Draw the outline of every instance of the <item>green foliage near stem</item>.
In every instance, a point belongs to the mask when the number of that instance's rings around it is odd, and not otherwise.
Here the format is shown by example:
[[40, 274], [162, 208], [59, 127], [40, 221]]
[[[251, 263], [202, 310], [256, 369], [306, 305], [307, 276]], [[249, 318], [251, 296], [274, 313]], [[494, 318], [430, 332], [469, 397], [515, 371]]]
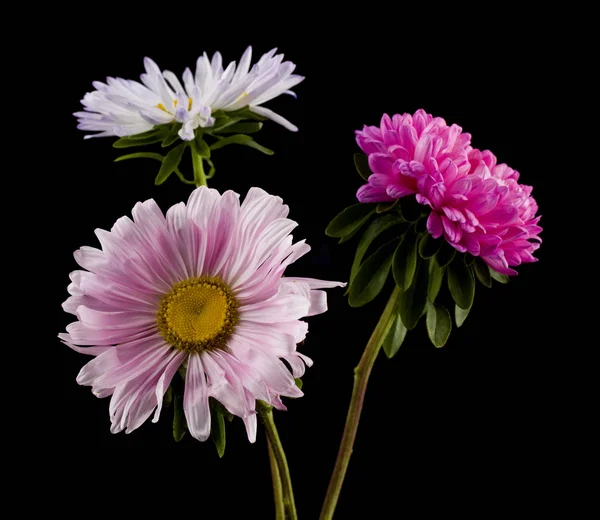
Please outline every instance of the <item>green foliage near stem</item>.
[[417, 235], [410, 228], [404, 235], [394, 254], [392, 265], [392, 273], [397, 286], [406, 291], [411, 287], [417, 266]]
[[425, 262], [420, 261], [415, 272], [413, 281], [408, 289], [402, 291], [399, 302], [399, 310], [402, 321], [409, 331], [415, 328], [426, 307], [429, 283], [429, 270]]
[[303, 383], [301, 379], [299, 378], [295, 378], [295, 383], [297, 387], [301, 390], [303, 386]]
[[176, 442], [181, 441], [185, 434], [187, 430], [187, 424], [183, 408], [183, 395], [175, 393], [173, 401], [174, 406], [173, 429], [173, 437]]
[[265, 154], [269, 155], [273, 155], [275, 153], [273, 151], [265, 147], [254, 141], [252, 137], [247, 135], [241, 134], [238, 134], [222, 138], [220, 139], [210, 146], [210, 150], [216, 150], [231, 144], [235, 144], [247, 146], [255, 149]]
[[435, 258], [430, 258], [428, 262], [429, 266], [429, 276], [428, 297], [431, 302], [435, 302], [441, 288], [443, 280], [445, 273], [445, 268], [439, 266]]
[[383, 349], [386, 356], [390, 359], [396, 355], [404, 341], [407, 332], [407, 328], [404, 325], [399, 315], [397, 315], [390, 329], [383, 342]]
[[398, 243], [398, 239], [394, 239], [382, 246], [374, 253], [362, 264], [353, 280], [351, 281], [349, 291], [349, 302], [351, 307], [360, 307], [373, 300], [381, 291], [386, 281], [392, 260], [393, 253]]
[[155, 185], [159, 185], [163, 184], [179, 165], [183, 156], [183, 154], [187, 146], [187, 143], [181, 143], [181, 144], [170, 150], [165, 157], [163, 161], [160, 169], [155, 179]]
[[467, 309], [463, 309], [457, 305], [455, 305], [455, 320], [457, 327], [461, 327], [470, 312], [471, 308], [471, 307]]
[[498, 282], [504, 284], [508, 283], [509, 279], [510, 278], [506, 275], [499, 273], [493, 269], [494, 268], [489, 267], [489, 271], [492, 278]]
[[442, 305], [430, 302], [427, 303], [427, 312], [426, 325], [429, 337], [434, 346], [438, 348], [443, 347], [446, 343], [450, 335], [452, 328], [452, 322], [450, 314], [446, 308]]
[[325, 232], [327, 236], [339, 238], [345, 237], [348, 235], [352, 235], [367, 222], [376, 209], [373, 205], [357, 203], [346, 208], [335, 217], [326, 228]]
[[396, 213], [397, 214], [387, 214], [374, 220], [369, 226], [363, 234], [358, 245], [351, 270], [350, 278], [350, 282], [353, 280], [357, 272], [368, 249], [375, 239], [376, 239], [385, 231], [395, 226], [398, 226], [404, 223], [404, 219]]
[[360, 176], [366, 181], [372, 173], [369, 164], [367, 155], [362, 153], [354, 153], [354, 161], [355, 167]]
[[477, 278], [481, 284], [488, 288], [490, 288], [492, 285], [490, 270], [489, 266], [479, 258], [476, 258], [473, 267], [474, 272]]
[[210, 399], [211, 415], [211, 438], [216, 448], [219, 458], [223, 457], [225, 451], [226, 441], [226, 432], [224, 415], [222, 411], [222, 406], [212, 398]]
[[473, 274], [470, 268], [466, 266], [464, 262], [460, 257], [456, 257], [448, 267], [448, 286], [453, 299], [456, 304], [463, 309], [469, 309], [473, 303], [475, 288], [475, 282]]
[[425, 259], [428, 259], [436, 255], [441, 245], [442, 240], [435, 239], [428, 233], [424, 233], [419, 243], [418, 250], [421, 257]]

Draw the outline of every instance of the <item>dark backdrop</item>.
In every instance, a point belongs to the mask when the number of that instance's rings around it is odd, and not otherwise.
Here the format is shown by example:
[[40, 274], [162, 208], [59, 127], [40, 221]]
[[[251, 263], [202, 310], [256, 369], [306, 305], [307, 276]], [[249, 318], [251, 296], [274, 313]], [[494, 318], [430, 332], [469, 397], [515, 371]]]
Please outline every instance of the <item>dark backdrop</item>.
[[[109, 75], [137, 79], [143, 71], [143, 56], [151, 56], [161, 67], [179, 74], [203, 51], [221, 50], [225, 61], [238, 60], [248, 43], [253, 45], [256, 58], [276, 45], [307, 79], [296, 88], [298, 100], [286, 96], [267, 104], [300, 127], [295, 134], [268, 122], [256, 139], [277, 153], [271, 157], [234, 145], [215, 153], [217, 175], [209, 184], [220, 190], [233, 189], [243, 195], [254, 184], [282, 197], [299, 225], [294, 237], [307, 239], [313, 251], [293, 266], [292, 274], [347, 281], [356, 241], [341, 245], [323, 234], [328, 220], [353, 201], [361, 180], [353, 169], [354, 130], [378, 122], [382, 114], [412, 112], [420, 107], [472, 133], [474, 147], [492, 150], [500, 160], [520, 171], [522, 183], [532, 184], [541, 209], [544, 243], [538, 253], [540, 263], [523, 266], [507, 286], [477, 287], [475, 306], [462, 329], [454, 331], [444, 349], [435, 349], [427, 339], [423, 322], [408, 336], [398, 355], [391, 361], [382, 356], [375, 365], [356, 444], [336, 518], [364, 517], [357, 511], [371, 509], [366, 518], [427, 517], [432, 509], [488, 517], [490, 512], [509, 511], [518, 503], [533, 508], [538, 493], [532, 483], [551, 478], [555, 459], [548, 459], [544, 434], [553, 424], [545, 354], [554, 329], [548, 324], [555, 243], [562, 221], [552, 204], [550, 180], [557, 172], [549, 153], [555, 145], [541, 141], [538, 133], [556, 117], [547, 108], [548, 89], [552, 89], [553, 32], [511, 22], [497, 27], [467, 23], [433, 28], [417, 19], [393, 23], [382, 15], [389, 27], [367, 31], [360, 24], [337, 32], [337, 24], [321, 24], [316, 18], [297, 31], [256, 29], [251, 19], [240, 33], [205, 19], [185, 31], [172, 25], [168, 33], [157, 27], [107, 24], [100, 35], [95, 27], [53, 53], [54, 75], [59, 79], [51, 109], [55, 117], [56, 149], [70, 156], [41, 188], [52, 190], [53, 231], [44, 237], [51, 250], [52, 267], [46, 348], [52, 351], [54, 377], [50, 446], [41, 465], [50, 473], [51, 509], [71, 515], [104, 511], [137, 517], [172, 505], [171, 515], [201, 518], [272, 518], [272, 502], [267, 451], [262, 427], [255, 445], [248, 444], [241, 420], [230, 424], [225, 457], [220, 461], [211, 442], [200, 443], [187, 436], [178, 445], [172, 441], [169, 410], [158, 425], [147, 423], [130, 435], [109, 433], [108, 399], [97, 399], [74, 379], [87, 359], [51, 338], [73, 320], [59, 306], [67, 296], [68, 272], [77, 268], [71, 253], [82, 245], [97, 245], [94, 228], [108, 229], [138, 201], [153, 198], [165, 209], [188, 196], [190, 189], [173, 177], [160, 188], [152, 185], [157, 165], [151, 161], [112, 162], [119, 152], [111, 147], [111, 138], [84, 141], [71, 114], [93, 81]], [[352, 371], [385, 303], [385, 295], [362, 309], [350, 309], [341, 290], [330, 290], [328, 314], [310, 318], [310, 331], [303, 350], [316, 362], [304, 377], [305, 398], [286, 401], [290, 411], [275, 415], [290, 462], [300, 518], [316, 519], [334, 462], [352, 386]], [[162, 6], [190, 25], [184, 8]], [[420, 513], [404, 516], [408, 508]]]

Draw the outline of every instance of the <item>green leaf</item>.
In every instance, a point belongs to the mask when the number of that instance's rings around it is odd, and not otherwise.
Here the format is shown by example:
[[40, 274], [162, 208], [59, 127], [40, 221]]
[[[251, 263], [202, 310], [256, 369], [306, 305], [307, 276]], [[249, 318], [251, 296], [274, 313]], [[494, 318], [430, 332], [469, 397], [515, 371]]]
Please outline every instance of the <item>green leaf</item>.
[[397, 245], [399, 239], [394, 239], [382, 246], [365, 261], [350, 284], [349, 295], [349, 303], [351, 307], [360, 307], [373, 300], [379, 293], [383, 287], [387, 278], [392, 260], [393, 252]]
[[161, 126], [156, 126], [150, 130], [137, 134], [125, 136], [126, 139], [133, 140], [145, 140], [153, 137], [160, 136], [164, 136], [168, 131], [168, 125], [159, 125]]
[[126, 155], [121, 156], [115, 159], [114, 162], [120, 162], [126, 160], [140, 158], [148, 158], [157, 160], [162, 162], [164, 160], [164, 156], [160, 154], [156, 153], [148, 152], [137, 152], [139, 153], [134, 153]]
[[413, 282], [408, 290], [403, 291], [400, 296], [399, 305], [400, 314], [402, 321], [408, 330], [414, 329], [423, 313], [426, 307], [429, 281], [429, 270], [425, 262], [421, 261], [418, 263]]
[[398, 208], [407, 222], [415, 222], [420, 219], [423, 214], [426, 210], [424, 206], [420, 204], [416, 201], [415, 197], [404, 197], [400, 203], [399, 201]]
[[452, 321], [449, 312], [444, 306], [428, 302], [427, 307], [427, 315], [426, 324], [429, 337], [434, 346], [438, 348], [443, 347], [446, 343], [452, 328]]
[[399, 314], [396, 318], [384, 340], [383, 345], [383, 349], [386, 355], [389, 359], [393, 358], [396, 354], [401, 346], [406, 336], [407, 330], [402, 321]]
[[212, 419], [211, 424], [211, 437], [214, 443], [220, 458], [224, 456], [226, 441], [226, 434], [224, 417], [219, 407], [213, 405], [211, 408]]
[[156, 135], [141, 139], [136, 139], [129, 137], [123, 137], [114, 142], [112, 146], [118, 149], [139, 146], [143, 146], [160, 142], [163, 140], [163, 136], [158, 134]]
[[297, 387], [301, 390], [303, 386], [303, 383], [301, 379], [299, 378], [295, 378], [295, 383]]
[[210, 158], [211, 151], [208, 145], [202, 137], [200, 133], [198, 133], [192, 142], [192, 146], [194, 147], [194, 151], [201, 157], [206, 159]]
[[350, 240], [357, 234], [360, 229], [361, 228], [357, 228], [349, 234], [344, 236], [339, 239], [338, 244], [341, 244], [346, 242]]
[[485, 287], [490, 288], [492, 284], [489, 266], [479, 258], [476, 258], [474, 264], [474, 272], [477, 278]]
[[368, 178], [372, 173], [368, 161], [368, 155], [361, 153], [354, 153], [354, 162], [356, 169], [361, 177], [365, 180], [368, 180]]
[[228, 115], [233, 118], [246, 119], [251, 119], [257, 121], [265, 121], [268, 119], [265, 117], [260, 115], [253, 112], [247, 107], [234, 111], [228, 113]]
[[422, 258], [428, 259], [436, 255], [441, 245], [441, 240], [435, 239], [427, 232], [421, 239], [419, 243], [419, 253]]
[[185, 434], [187, 429], [187, 425], [185, 416], [183, 408], [183, 396], [175, 393], [173, 403], [174, 401], [173, 437], [175, 441], [179, 443]]
[[469, 309], [473, 303], [475, 287], [475, 281], [470, 269], [465, 265], [459, 255], [448, 267], [448, 286], [452, 296], [456, 304], [463, 309]]
[[472, 266], [476, 258], [476, 257], [472, 255], [469, 253], [465, 253], [463, 256], [463, 258], [465, 265], [469, 267]]
[[166, 181], [169, 176], [173, 173], [178, 166], [180, 162], [187, 144], [188, 143], [181, 143], [181, 144], [170, 150], [164, 158], [162, 165], [156, 178], [155, 179], [155, 185], [160, 185]]
[[163, 397], [163, 405], [162, 403], [163, 408], [167, 408], [172, 405], [173, 397], [173, 392], [171, 387], [169, 386]]
[[[397, 206], [399, 202], [400, 199], [396, 199], [395, 201], [391, 202], [382, 202], [377, 205], [376, 210], [377, 213], [384, 213], [391, 210]], [[400, 217], [399, 213], [398, 216]]]
[[461, 327], [464, 322], [466, 319], [471, 309], [471, 307], [468, 309], [463, 309], [457, 305], [455, 305], [455, 319], [457, 327]]
[[434, 257], [429, 260], [429, 277], [428, 296], [429, 300], [433, 303], [436, 299], [438, 295], [442, 284], [445, 271], [445, 268], [440, 267]]
[[261, 130], [263, 123], [259, 122], [243, 122], [241, 123], [237, 123], [227, 126], [219, 131], [222, 133], [233, 133], [250, 134], [255, 133]]
[[456, 251], [453, 247], [446, 243], [442, 238], [440, 248], [435, 256], [437, 262], [440, 267], [445, 267], [450, 264], [456, 255]]
[[180, 139], [178, 132], [182, 125], [174, 124], [171, 128], [171, 130], [164, 138], [160, 144], [161, 148], [166, 148], [172, 145], [176, 141]]
[[236, 144], [248, 146], [268, 155], [272, 155], [275, 153], [273, 151], [255, 142], [250, 136], [242, 134], [238, 134], [228, 137], [224, 138], [211, 145], [210, 148], [211, 150], [215, 150], [231, 144]]
[[370, 217], [374, 212], [374, 208], [372, 204], [365, 204], [359, 203], [346, 208], [335, 217], [334, 217], [325, 230], [327, 236], [339, 238], [349, 235], [357, 231]]
[[362, 236], [357, 248], [354, 260], [351, 268], [350, 281], [352, 280], [358, 271], [363, 258], [372, 242], [382, 233], [393, 226], [402, 224], [404, 221], [400, 215], [392, 214], [388, 214], [375, 219], [366, 230]]
[[393, 276], [397, 286], [406, 291], [412, 284], [417, 264], [417, 238], [412, 230], [408, 230], [405, 234], [403, 238], [394, 254], [392, 265]]
[[493, 269], [494, 268], [489, 267], [489, 271], [492, 278], [498, 282], [504, 284], [508, 283], [509, 279], [510, 278], [506, 275], [499, 273]]
[[203, 130], [212, 135], [222, 131], [226, 128], [235, 124], [241, 120], [240, 118], [231, 118], [225, 115], [221, 115], [223, 116], [216, 117], [213, 127], [207, 128]]

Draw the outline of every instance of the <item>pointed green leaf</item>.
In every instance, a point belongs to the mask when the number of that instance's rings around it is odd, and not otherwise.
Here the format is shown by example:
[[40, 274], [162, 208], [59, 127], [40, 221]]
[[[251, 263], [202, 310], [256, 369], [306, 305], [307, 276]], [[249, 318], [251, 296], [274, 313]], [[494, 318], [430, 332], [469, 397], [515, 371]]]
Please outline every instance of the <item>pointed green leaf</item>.
[[255, 142], [250, 136], [242, 134], [237, 134], [222, 139], [211, 145], [210, 148], [211, 150], [215, 150], [231, 144], [236, 144], [248, 146], [258, 150], [268, 155], [272, 155], [275, 153], [273, 151]]
[[455, 303], [460, 307], [464, 309], [469, 309], [473, 303], [475, 287], [475, 281], [470, 269], [465, 265], [460, 256], [457, 256], [448, 267], [448, 286]]
[[135, 139], [128, 137], [123, 137], [114, 142], [112, 146], [118, 149], [139, 146], [143, 146], [160, 142], [163, 140], [163, 136], [159, 135], [149, 137], [142, 139]]
[[171, 387], [169, 386], [163, 397], [163, 405], [162, 403], [163, 408], [167, 408], [172, 405], [173, 397], [173, 392]]
[[295, 378], [295, 383], [297, 387], [301, 390], [303, 386], [303, 383], [301, 379], [299, 378]]
[[349, 234], [344, 236], [339, 239], [338, 244], [342, 244], [350, 240], [357, 234], [360, 229], [361, 228], [357, 228], [354, 230]]
[[393, 276], [397, 286], [406, 291], [412, 284], [417, 264], [417, 238], [413, 231], [409, 229], [405, 234], [403, 238], [394, 254], [392, 265]]
[[400, 215], [392, 214], [388, 214], [375, 219], [369, 226], [363, 234], [357, 248], [354, 260], [351, 268], [350, 281], [352, 280], [358, 271], [363, 258], [372, 242], [382, 233], [393, 226], [402, 224], [404, 221]]
[[178, 166], [180, 162], [187, 144], [188, 143], [181, 143], [181, 144], [170, 150], [164, 158], [162, 165], [156, 178], [155, 179], [155, 185], [159, 185], [165, 182], [169, 176], [173, 173]]
[[374, 208], [372, 204], [365, 204], [359, 203], [346, 208], [341, 212], [330, 222], [325, 231], [327, 236], [339, 238], [349, 235], [357, 231], [370, 217], [374, 212]]
[[455, 305], [455, 319], [457, 327], [461, 327], [470, 312], [471, 308], [471, 307], [467, 309], [463, 309], [457, 305]]
[[192, 142], [192, 146], [194, 147], [194, 151], [203, 158], [206, 159], [210, 158], [211, 151], [208, 145], [202, 137], [201, 133], [198, 133]]
[[349, 294], [349, 303], [351, 307], [359, 307], [373, 300], [379, 294], [385, 283], [391, 264], [393, 252], [398, 243], [398, 239], [394, 239], [382, 246], [363, 263], [350, 285]]
[[233, 118], [246, 119], [251, 119], [257, 121], [265, 121], [268, 119], [261, 115], [257, 114], [253, 112], [247, 107], [234, 111], [228, 113], [228, 115]]
[[233, 133], [250, 134], [258, 132], [262, 127], [264, 123], [258, 122], [242, 122], [230, 125], [219, 131], [222, 133]]
[[385, 338], [383, 345], [383, 349], [386, 355], [390, 359], [396, 355], [404, 340], [407, 332], [407, 329], [402, 322], [400, 315], [398, 315]]
[[[395, 201], [391, 202], [382, 202], [377, 205], [376, 210], [377, 213], [384, 213], [391, 210], [397, 206], [399, 202], [400, 199], [396, 199]], [[399, 213], [398, 216], [400, 216]]]
[[429, 337], [434, 346], [439, 348], [445, 345], [452, 329], [452, 323], [450, 315], [447, 309], [441, 305], [428, 302], [427, 307], [427, 315], [426, 324]]
[[182, 138], [179, 135], [179, 130], [182, 126], [178, 124], [174, 124], [171, 128], [170, 132], [166, 135], [160, 144], [161, 148], [166, 148], [172, 145], [176, 141]]
[[168, 128], [165, 128], [166, 125], [159, 125], [161, 126], [156, 126], [150, 130], [137, 134], [125, 136], [126, 139], [131, 140], [144, 140], [155, 137], [159, 136], [163, 136], [168, 132]]
[[372, 173], [369, 164], [367, 155], [363, 153], [354, 153], [354, 163], [357, 170], [359, 174], [364, 180], [368, 180], [368, 178]]
[[405, 197], [399, 202], [397, 207], [407, 222], [415, 222], [420, 219], [420, 218], [426, 210], [426, 207], [420, 204], [416, 201], [415, 197]]
[[489, 266], [479, 258], [476, 258], [474, 265], [474, 272], [477, 278], [485, 287], [490, 288], [492, 284]]
[[508, 283], [509, 279], [509, 277], [494, 270], [493, 268], [489, 267], [489, 271], [492, 278], [498, 282], [504, 284]]
[[207, 133], [209, 133], [212, 135], [221, 132], [225, 129], [241, 121], [241, 118], [233, 118], [223, 115], [216, 118], [213, 127], [207, 128], [203, 130]]
[[466, 253], [463, 255], [463, 259], [466, 266], [471, 267], [476, 259], [477, 258], [469, 253]]
[[422, 258], [428, 259], [436, 255], [436, 254], [440, 248], [442, 241], [438, 239], [434, 239], [429, 233], [425, 233], [421, 239], [419, 243], [419, 253]]
[[211, 409], [212, 418], [211, 425], [211, 437], [214, 443], [220, 458], [224, 455], [226, 443], [226, 434], [224, 418], [219, 406], [212, 406]]
[[434, 257], [429, 260], [429, 277], [428, 296], [429, 300], [433, 303], [436, 299], [438, 295], [442, 284], [445, 271], [445, 268], [439, 267]]
[[175, 393], [173, 403], [174, 401], [174, 409], [173, 432], [174, 441], [178, 442], [182, 439], [185, 434], [187, 429], [187, 425], [185, 416], [183, 408], [183, 397]]
[[115, 159], [114, 162], [120, 162], [126, 160], [140, 158], [148, 158], [157, 160], [162, 162], [164, 159], [163, 155], [157, 153], [147, 152], [137, 152], [139, 153], [134, 153], [121, 156]]
[[429, 271], [428, 267], [424, 261], [419, 261], [414, 276], [413, 282], [409, 288], [401, 293], [399, 304], [399, 310], [402, 321], [408, 330], [414, 329], [424, 312], [426, 307], [429, 281]]
[[437, 262], [440, 267], [445, 267], [451, 263], [454, 258], [456, 254], [456, 250], [451, 246], [444, 240], [442, 238], [440, 248], [435, 256]]

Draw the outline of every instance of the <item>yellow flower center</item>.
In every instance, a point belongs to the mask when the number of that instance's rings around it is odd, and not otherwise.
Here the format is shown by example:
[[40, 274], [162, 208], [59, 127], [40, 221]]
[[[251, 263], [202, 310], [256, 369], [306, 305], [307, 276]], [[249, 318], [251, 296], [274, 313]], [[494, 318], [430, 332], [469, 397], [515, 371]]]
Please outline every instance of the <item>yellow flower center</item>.
[[230, 289], [218, 278], [200, 277], [189, 279], [175, 284], [170, 292], [163, 297], [157, 315], [158, 328], [164, 339], [176, 349], [192, 353], [216, 349], [224, 349], [227, 341], [238, 319], [237, 303]]
[[[169, 114], [174, 115], [161, 103], [160, 103], [156, 105], [156, 108], [158, 108], [163, 111]], [[190, 111], [192, 107], [192, 97], [188, 98], [188, 111]], [[173, 107], [176, 108], [178, 104], [178, 100], [176, 99], [174, 100], [173, 101]]]

